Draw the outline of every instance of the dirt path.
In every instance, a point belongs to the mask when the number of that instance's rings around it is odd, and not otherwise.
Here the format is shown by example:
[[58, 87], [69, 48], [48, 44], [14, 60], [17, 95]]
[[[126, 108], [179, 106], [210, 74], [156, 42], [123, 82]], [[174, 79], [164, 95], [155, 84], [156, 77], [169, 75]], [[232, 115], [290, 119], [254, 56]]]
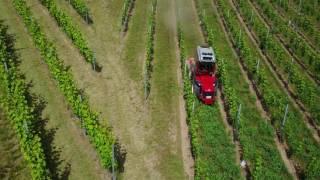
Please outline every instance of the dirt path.
[[276, 67], [272, 62], [269, 57], [262, 53], [261, 49], [259, 47], [257, 39], [255, 33], [249, 30], [238, 11], [237, 12], [236, 8], [233, 3], [232, 0], [229, 0], [235, 11], [240, 22], [241, 23], [242, 23], [245, 30], [248, 36], [258, 51], [259, 54], [263, 59], [266, 64], [272, 73], [278, 75], [273, 77], [278, 81], [278, 83], [285, 91], [285, 92], [288, 96], [288, 98], [296, 108], [300, 111], [303, 116], [303, 119], [306, 125], [310, 131], [311, 131], [314, 138], [318, 143], [320, 143], [320, 139], [319, 132], [320, 134], [319, 128], [314, 124], [316, 123], [311, 123], [312, 120], [310, 116], [305, 110], [306, 109], [302, 103], [298, 100], [294, 98], [294, 94], [290, 87], [287, 87], [283, 77], [279, 72], [275, 70]]
[[[224, 100], [220, 91], [221, 90], [218, 90], [217, 95], [217, 102], [219, 106], [219, 110], [222, 117], [222, 121], [225, 127], [227, 134], [232, 137], [231, 139], [234, 141], [232, 142], [235, 146], [235, 155], [236, 159], [235, 160], [237, 165], [240, 165], [240, 163], [242, 156], [242, 152], [241, 154], [242, 149], [240, 146], [240, 142], [233, 137], [235, 137], [233, 133], [233, 128], [228, 121], [227, 113], [225, 107]], [[203, 32], [200, 26], [197, 26], [198, 33], [201, 34], [201, 38], [202, 42], [206, 41], [204, 39]], [[195, 14], [197, 13], [195, 2], [196, 1], [192, 0], [192, 8]], [[241, 168], [241, 173], [242, 177], [246, 177], [247, 175], [247, 173], [245, 169]], [[197, 22], [201, 22], [200, 21], [198, 18], [198, 16], [196, 16]]]
[[[91, 26], [86, 26], [81, 23], [79, 25], [89, 42], [89, 46], [92, 47], [96, 54], [97, 60], [103, 68], [101, 73], [93, 72], [88, 64], [83, 61], [82, 57], [62, 31], [56, 26], [55, 22], [49, 15], [46, 9], [39, 5], [37, 0], [32, 0], [33, 5], [32, 10], [37, 12], [37, 18], [41, 20], [44, 30], [52, 40], [56, 42], [58, 53], [65, 63], [70, 66], [75, 79], [78, 83], [79, 87], [83, 88], [89, 99], [90, 104], [94, 110], [100, 111], [101, 121], [102, 124], [111, 124], [116, 135], [123, 146], [127, 153], [124, 168], [124, 172], [120, 174], [120, 178], [127, 179], [165, 179], [181, 171], [172, 172], [171, 167], [161, 161], [168, 160], [172, 160], [181, 156], [180, 151], [180, 129], [175, 125], [162, 127], [161, 123], [180, 119], [174, 117], [179, 114], [179, 109], [172, 114], [168, 113], [164, 106], [153, 106], [145, 102], [143, 98], [142, 83], [133, 81], [130, 76], [126, 73], [125, 68], [120, 62], [122, 50], [120, 34], [117, 28], [119, 9], [122, 9], [122, 2], [114, 2], [92, 1], [88, 2], [95, 23]], [[176, 139], [170, 144], [161, 144], [163, 138], [168, 131]], [[157, 112], [162, 112], [169, 115], [170, 118], [155, 118], [151, 112], [155, 111], [155, 107]], [[162, 148], [169, 149], [170, 155], [161, 152]], [[176, 168], [180, 168], [180, 164], [176, 164]], [[178, 154], [175, 156], [170, 156], [173, 154]], [[159, 97], [157, 93], [155, 97]]]
[[11, 28], [9, 30], [15, 34], [17, 39], [16, 46], [21, 57], [21, 70], [26, 76], [27, 81], [33, 81], [31, 91], [42, 97], [47, 103], [43, 112], [43, 118], [48, 120], [46, 127], [47, 130], [52, 130], [53, 134], [47, 137], [48, 144], [51, 148], [52, 152], [51, 157], [56, 160], [50, 163], [61, 172], [66, 170], [65, 177], [69, 177], [69, 179], [103, 179], [109, 176], [101, 166], [99, 160], [95, 151], [81, 131], [78, 123], [73, 116], [66, 103], [64, 98], [58, 89], [56, 83], [51, 77], [46, 64], [43, 61], [38, 50], [35, 47], [30, 36], [24, 27], [22, 20], [16, 13], [10, 1], [0, 1], [0, 7], [4, 7], [0, 11], [5, 13], [4, 17]]
[[[233, 133], [233, 128], [228, 121], [228, 118], [227, 113], [225, 107], [224, 100], [220, 91], [221, 90], [218, 90], [217, 95], [217, 101], [219, 108], [220, 113], [222, 118], [221, 118], [224, 125], [226, 131], [229, 136], [231, 136], [232, 142], [235, 146], [235, 160], [237, 165], [240, 165], [240, 163], [242, 156], [241, 149], [239, 141], [234, 138], [235, 137]], [[205, 42], [205, 38], [203, 34], [203, 32], [200, 26], [197, 26], [197, 31], [200, 35], [201, 33], [201, 41], [204, 42]], [[197, 12], [195, 2], [196, 1], [192, 0], [192, 8], [195, 15]], [[242, 177], [246, 177], [247, 175], [247, 174], [246, 170], [241, 168], [241, 173]], [[196, 16], [197, 22], [200, 22], [198, 16]]]
[[[217, 96], [217, 102], [219, 106], [220, 113], [222, 117], [223, 123], [227, 132], [232, 138], [229, 138], [233, 140], [233, 142], [231, 142], [235, 145], [236, 163], [238, 165], [240, 165], [240, 162], [243, 157], [242, 153], [242, 149], [238, 140], [233, 137], [235, 137], [233, 131], [233, 126], [228, 122], [228, 118], [225, 107], [226, 107], [226, 105], [221, 93], [219, 89], [218, 91]], [[241, 173], [242, 177], [247, 177], [248, 174], [245, 168], [241, 168]]]
[[[189, 134], [189, 129], [187, 123], [187, 118], [185, 106], [185, 101], [183, 97], [183, 84], [181, 68], [177, 68], [177, 73], [179, 88], [180, 89], [179, 96], [179, 105], [180, 119], [181, 139], [181, 145], [183, 160], [184, 164], [184, 168], [187, 175], [187, 179], [191, 180], [194, 179], [194, 160], [192, 156], [191, 149], [191, 140]], [[179, 50], [178, 52], [177, 50], [177, 58], [178, 56]], [[179, 67], [181, 67], [181, 63], [179, 63]]]

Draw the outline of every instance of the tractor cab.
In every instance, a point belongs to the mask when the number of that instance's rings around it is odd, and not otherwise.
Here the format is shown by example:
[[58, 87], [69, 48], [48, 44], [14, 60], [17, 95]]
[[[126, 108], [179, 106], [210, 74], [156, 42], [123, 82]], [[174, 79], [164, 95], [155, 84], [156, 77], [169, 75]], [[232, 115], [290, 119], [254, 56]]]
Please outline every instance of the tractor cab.
[[204, 103], [209, 105], [213, 104], [215, 95], [215, 85], [217, 80], [215, 75], [216, 65], [216, 60], [214, 52], [212, 48], [213, 47], [199, 46], [197, 48], [197, 58], [191, 62], [191, 71], [192, 75], [193, 85], [192, 89], [200, 100]]

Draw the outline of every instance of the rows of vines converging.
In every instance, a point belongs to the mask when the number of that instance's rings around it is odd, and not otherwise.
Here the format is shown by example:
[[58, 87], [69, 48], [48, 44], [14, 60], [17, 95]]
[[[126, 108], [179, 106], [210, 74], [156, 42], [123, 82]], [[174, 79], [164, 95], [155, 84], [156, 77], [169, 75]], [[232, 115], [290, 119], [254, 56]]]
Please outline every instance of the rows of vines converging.
[[282, 3], [281, 1], [275, 0], [271, 0], [270, 3], [272, 3], [274, 7], [278, 8], [284, 11], [285, 12], [284, 14], [287, 18], [287, 20], [291, 21], [295, 27], [296, 28], [306, 36], [308, 40], [310, 40], [314, 46], [313, 45], [313, 49], [320, 50], [320, 31], [317, 27], [317, 23], [315, 23], [312, 19], [307, 16], [302, 15], [298, 12], [296, 11], [295, 7], [290, 6], [289, 7], [287, 3]]
[[[316, 123], [320, 125], [320, 107], [318, 104], [319, 100], [318, 92], [320, 92], [316, 84], [315, 84], [301, 71], [297, 65], [292, 62], [291, 57], [287, 54], [285, 50], [273, 35], [270, 34], [269, 30], [259, 18], [257, 18], [257, 15], [250, 10], [251, 7], [248, 0], [243, 0], [239, 2], [238, 6], [246, 22], [250, 24], [257, 37], [259, 40], [260, 46], [264, 51], [273, 61], [277, 65], [277, 69], [280, 69], [284, 73], [288, 75], [290, 86], [294, 86], [294, 91], [297, 97], [308, 109]], [[251, 15], [255, 15], [254, 17]]]
[[[249, 91], [244, 91], [238, 88], [239, 86], [247, 88], [246, 82], [239, 82], [238, 84], [234, 84], [235, 81], [245, 81], [245, 78], [234, 77], [231, 75], [242, 74], [239, 66], [234, 64], [237, 59], [233, 58], [232, 50], [226, 49], [228, 46], [221, 45], [226, 42], [223, 32], [218, 28], [214, 28], [220, 25], [219, 21], [215, 20], [216, 16], [208, 13], [208, 9], [202, 8], [207, 6], [207, 4], [203, 2], [198, 5], [200, 20], [208, 37], [210, 40], [209, 45], [214, 47], [218, 65], [219, 79], [222, 85], [222, 92], [227, 105], [227, 110], [230, 117], [230, 122], [235, 130], [235, 134], [239, 140], [242, 149], [243, 159], [249, 163], [249, 171], [248, 175], [258, 179], [273, 178], [277, 177], [279, 179], [290, 179], [291, 177], [282, 160], [274, 141], [275, 132], [270, 124], [266, 123], [267, 120], [261, 117], [261, 114], [257, 107], [251, 105], [254, 101], [250, 98], [253, 98]], [[241, 103], [243, 107], [240, 114], [239, 110], [239, 103]], [[228, 101], [231, 99], [236, 99], [236, 102]], [[255, 140], [252, 140], [253, 136]]]
[[[255, 1], [255, 5], [256, 3], [260, 8], [263, 15], [267, 17], [270, 23], [271, 21], [272, 25], [272, 28], [270, 33], [281, 34], [281, 37], [283, 37], [286, 43], [285, 45], [292, 51], [307, 68], [310, 72], [312, 72], [316, 79], [320, 81], [320, 54], [315, 51], [307, 44], [301, 36], [291, 28], [288, 26], [288, 22], [284, 21], [275, 11], [271, 4], [265, 1]], [[272, 48], [272, 46], [268, 46], [266, 47]], [[320, 36], [320, 34], [317, 35]]]
[[148, 97], [149, 93], [150, 93], [151, 85], [150, 83], [151, 75], [153, 68], [152, 62], [154, 58], [154, 43], [155, 25], [155, 19], [157, 4], [157, 0], [153, 0], [152, 3], [152, 11], [148, 18], [147, 33], [146, 55], [145, 68], [144, 83], [145, 93], [145, 97]]
[[91, 23], [92, 23], [92, 21], [89, 15], [89, 9], [84, 1], [85, 0], [67, 0], [77, 12], [88, 24]]
[[[277, 131], [282, 132], [282, 136], [286, 141], [289, 147], [288, 154], [290, 158], [294, 159], [299, 171], [299, 175], [312, 179], [318, 179], [320, 176], [320, 163], [316, 160], [320, 158], [319, 145], [312, 137], [311, 133], [302, 120], [301, 114], [298, 111], [288, 100], [285, 93], [279, 89], [279, 85], [276, 85], [272, 78], [273, 74], [264, 67], [260, 67], [259, 71], [257, 71], [257, 59], [261, 59], [256, 54], [255, 49], [251, 48], [249, 44], [250, 42], [246, 36], [241, 33], [242, 27], [237, 18], [236, 14], [228, 4], [222, 0], [218, 0], [218, 8], [223, 17], [231, 38], [240, 55], [243, 62], [248, 70], [258, 89], [264, 104], [267, 108], [269, 113], [270, 113], [272, 122]], [[287, 115], [287, 121], [283, 127], [283, 118], [284, 110], [287, 104], [289, 104], [290, 111]]]
[[96, 148], [100, 157], [103, 167], [111, 168], [112, 164], [112, 144], [116, 143], [111, 128], [104, 127], [99, 124], [99, 120], [98, 113], [92, 111], [90, 107], [87, 99], [80, 91], [77, 87], [72, 75], [69, 71], [63, 64], [63, 63], [58, 57], [56, 49], [52, 43], [47, 38], [43, 32], [39, 24], [32, 14], [29, 7], [27, 5], [25, 0], [14, 0], [13, 4], [16, 10], [21, 17], [25, 25], [33, 39], [34, 44], [40, 51], [43, 58], [45, 62], [48, 66], [52, 76], [57, 82], [59, 88], [64, 95], [67, 101], [71, 107], [75, 115], [77, 115], [81, 122], [81, 127], [85, 129], [90, 141]]
[[[320, 6], [320, 1], [318, 0], [289, 0], [293, 2], [295, 6], [299, 12], [303, 13], [303, 15], [307, 15], [315, 17], [315, 18], [320, 24], [320, 16], [319, 12]], [[284, 0], [282, 1], [286, 1], [288, 0]]]
[[45, 6], [46, 6], [51, 15], [52, 16], [53, 16], [58, 24], [72, 41], [74, 45], [78, 48], [80, 52], [84, 57], [84, 58], [88, 63], [92, 64], [93, 69], [95, 70], [96, 66], [96, 59], [93, 51], [89, 48], [88, 43], [79, 29], [72, 21], [72, 19], [65, 13], [60, 9], [58, 7], [55, 1], [53, 0], [38, 0]]
[[34, 126], [37, 122], [33, 105], [29, 101], [27, 86], [25, 80], [18, 70], [17, 63], [17, 56], [14, 51], [14, 41], [12, 36], [7, 33], [7, 27], [0, 21], [0, 87], [1, 95], [0, 104], [10, 122], [14, 128], [19, 140], [20, 148], [23, 154], [25, 160], [26, 160], [31, 171], [31, 175], [33, 179], [50, 179], [50, 174], [47, 165], [43, 148], [40, 137]]
[[[192, 84], [190, 80], [189, 73], [185, 66], [181, 66], [184, 85], [184, 97], [186, 102], [187, 120], [189, 127], [189, 132], [191, 136], [192, 153], [195, 160], [195, 179], [197, 180], [213, 177], [213, 173], [216, 178], [228, 179], [231, 178], [240, 179], [240, 169], [235, 165], [234, 160], [230, 155], [234, 153], [235, 148], [224, 129], [223, 123], [217, 118], [219, 114], [218, 106], [212, 107], [200, 104], [192, 92]], [[185, 42], [184, 35], [179, 25], [178, 28], [178, 35], [181, 65], [185, 64], [186, 57]], [[221, 144], [225, 144], [222, 148]]]

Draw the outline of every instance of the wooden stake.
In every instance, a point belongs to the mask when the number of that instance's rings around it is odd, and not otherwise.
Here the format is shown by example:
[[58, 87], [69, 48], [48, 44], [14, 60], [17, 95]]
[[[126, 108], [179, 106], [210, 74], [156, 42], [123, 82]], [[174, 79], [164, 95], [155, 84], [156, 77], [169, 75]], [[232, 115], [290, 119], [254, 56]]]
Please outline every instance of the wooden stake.
[[114, 148], [114, 144], [112, 144], [112, 180], [116, 180], [115, 167], [115, 157]]

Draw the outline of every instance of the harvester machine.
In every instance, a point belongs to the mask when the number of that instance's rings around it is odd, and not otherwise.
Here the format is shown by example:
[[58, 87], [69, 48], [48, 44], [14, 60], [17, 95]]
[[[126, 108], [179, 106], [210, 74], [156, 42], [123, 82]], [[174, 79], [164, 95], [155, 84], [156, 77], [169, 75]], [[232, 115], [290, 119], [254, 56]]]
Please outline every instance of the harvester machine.
[[197, 46], [196, 58], [189, 58], [186, 62], [186, 64], [189, 70], [189, 75], [192, 82], [192, 91], [197, 97], [197, 98], [205, 104], [210, 105], [214, 103], [215, 102], [216, 88], [217, 77], [216, 76], [216, 61], [215, 54], [212, 48], [213, 47], [203, 46]]

